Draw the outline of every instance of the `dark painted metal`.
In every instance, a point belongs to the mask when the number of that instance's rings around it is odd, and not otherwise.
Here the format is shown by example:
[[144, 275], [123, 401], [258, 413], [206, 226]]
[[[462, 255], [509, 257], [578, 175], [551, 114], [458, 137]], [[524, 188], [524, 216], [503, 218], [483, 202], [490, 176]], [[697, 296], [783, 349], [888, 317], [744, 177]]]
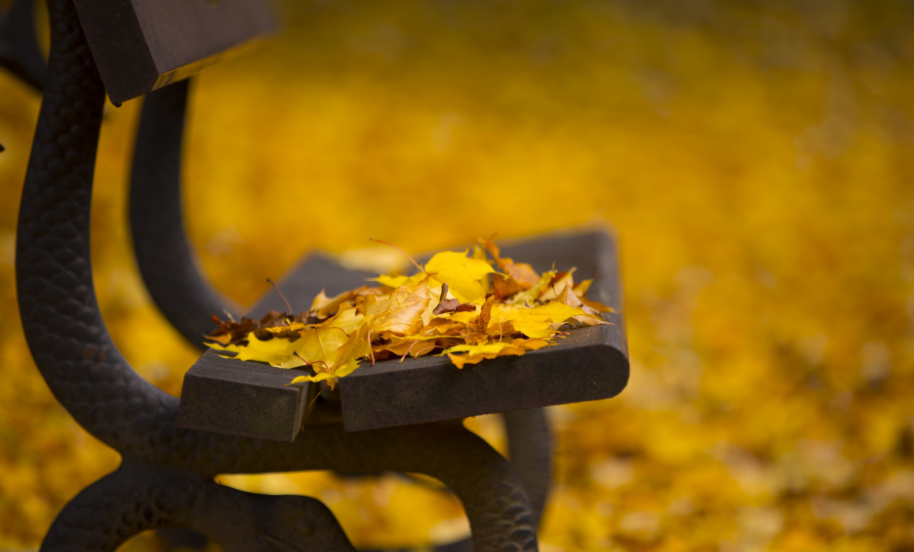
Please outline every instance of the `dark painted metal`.
[[37, 43], [34, 0], [15, 0], [8, 12], [0, 5], [0, 66], [6, 69], [38, 92], [42, 91], [45, 84], [47, 67]]
[[202, 350], [203, 336], [213, 330], [214, 326], [211, 316], [215, 314], [223, 317], [225, 309], [237, 315], [240, 311], [233, 302], [222, 295], [208, 282], [186, 237], [181, 192], [181, 158], [188, 92], [191, 81], [185, 80], [148, 94], [144, 101], [133, 158], [129, 196], [129, 220], [138, 268], [153, 301], [165, 317], [189, 343]]
[[[510, 462], [512, 467], [524, 486], [529, 500], [535, 524], [539, 523], [546, 505], [552, 481], [553, 465], [553, 443], [545, 410], [537, 408], [503, 413], [503, 418], [506, 435], [511, 436], [508, 440]], [[532, 431], [531, 428], [543, 428], [542, 431]]]
[[[523, 487], [507, 462], [479, 438], [458, 425], [445, 423], [352, 433], [344, 432], [340, 423], [310, 424], [294, 443], [279, 443], [186, 430], [175, 427], [179, 402], [137, 376], [114, 346], [101, 318], [94, 293], [89, 250], [89, 221], [94, 164], [105, 92], [70, 0], [48, 0], [52, 41], [47, 87], [41, 109], [20, 208], [16, 255], [17, 290], [24, 332], [38, 368], [59, 403], [88, 431], [123, 455], [120, 468], [81, 492], [57, 517], [42, 544], [42, 550], [111, 550], [139, 531], [166, 526], [184, 526], [208, 535], [228, 550], [346, 550], [351, 548], [327, 514], [312, 498], [252, 496], [216, 485], [212, 479], [218, 473], [255, 473], [333, 468], [354, 473], [386, 470], [423, 473], [443, 481], [465, 504], [476, 551], [537, 550], [534, 522]], [[316, 526], [334, 531], [313, 531]]]

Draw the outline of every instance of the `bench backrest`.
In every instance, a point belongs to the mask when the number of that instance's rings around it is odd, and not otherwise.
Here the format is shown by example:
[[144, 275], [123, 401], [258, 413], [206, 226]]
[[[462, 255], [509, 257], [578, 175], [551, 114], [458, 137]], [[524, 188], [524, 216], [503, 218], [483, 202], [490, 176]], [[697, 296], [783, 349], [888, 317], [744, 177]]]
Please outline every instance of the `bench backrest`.
[[74, 0], [81, 24], [107, 92], [112, 102], [118, 104], [187, 77], [218, 60], [227, 50], [252, 38], [276, 29], [276, 20], [266, 0]]

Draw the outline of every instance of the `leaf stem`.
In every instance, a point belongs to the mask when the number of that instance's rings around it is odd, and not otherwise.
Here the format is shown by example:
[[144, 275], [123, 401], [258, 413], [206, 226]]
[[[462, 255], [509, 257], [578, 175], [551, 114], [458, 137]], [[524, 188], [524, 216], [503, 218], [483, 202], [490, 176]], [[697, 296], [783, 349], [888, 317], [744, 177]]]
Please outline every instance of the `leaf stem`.
[[314, 368], [315, 365], [319, 363], [324, 365], [329, 374], [328, 366], [326, 362], [321, 360], [316, 361], [312, 363], [306, 360], [301, 354], [296, 351], [293, 351], [293, 354], [310, 367]]
[[274, 289], [283, 301], [288, 311], [289, 317], [295, 314], [289, 302], [273, 280], [267, 277], [266, 281], [272, 285]]
[[371, 237], [370, 236], [368, 240], [387, 245], [394, 248], [404, 255], [420, 272], [425, 272], [425, 270], [409, 255], [403, 250], [397, 246], [391, 243]]

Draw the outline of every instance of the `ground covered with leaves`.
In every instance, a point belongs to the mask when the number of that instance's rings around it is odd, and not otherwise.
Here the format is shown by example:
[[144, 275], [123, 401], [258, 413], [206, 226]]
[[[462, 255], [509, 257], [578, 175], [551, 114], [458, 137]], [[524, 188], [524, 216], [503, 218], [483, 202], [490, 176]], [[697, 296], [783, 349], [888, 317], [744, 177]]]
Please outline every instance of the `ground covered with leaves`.
[[[620, 239], [632, 378], [623, 394], [608, 401], [549, 408], [557, 441], [556, 484], [542, 527], [543, 550], [719, 551], [901, 551], [914, 549], [914, 160], [914, 13], [900, 2], [572, 2], [487, 0], [399, 2], [283, 2], [286, 35], [207, 72], [193, 87], [185, 194], [190, 234], [214, 283], [230, 297], [249, 305], [309, 248], [322, 247], [354, 265], [385, 269], [399, 253], [365, 248], [367, 236], [380, 236], [410, 251], [430, 251], [474, 243], [477, 236], [515, 237], [586, 224], [614, 224]], [[54, 401], [29, 358], [15, 309], [13, 266], [15, 215], [39, 101], [27, 90], [0, 74], [0, 282], [0, 354], [5, 376], [0, 395], [0, 548], [36, 548], [53, 517], [72, 495], [118, 465], [118, 456], [79, 429]], [[139, 102], [109, 110], [103, 133], [93, 217], [93, 261], [101, 306], [116, 342], [138, 371], [170, 393], [179, 393], [182, 373], [198, 356], [157, 314], [137, 278], [125, 225], [126, 169]], [[259, 492], [313, 494], [326, 502], [358, 545], [425, 542], [461, 534], [465, 527], [459, 503], [432, 488], [391, 475], [368, 482], [319, 473], [221, 477], [224, 483]], [[497, 419], [484, 417], [468, 422], [499, 447], [505, 447]], [[150, 540], [138, 537], [125, 549], [148, 550]]]

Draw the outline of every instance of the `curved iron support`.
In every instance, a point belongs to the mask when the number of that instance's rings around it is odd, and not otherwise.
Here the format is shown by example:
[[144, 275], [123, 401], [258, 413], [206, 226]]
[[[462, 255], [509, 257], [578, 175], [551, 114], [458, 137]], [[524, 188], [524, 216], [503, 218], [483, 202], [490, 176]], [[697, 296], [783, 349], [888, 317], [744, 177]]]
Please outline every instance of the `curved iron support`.
[[44, 90], [47, 72], [47, 67], [38, 45], [36, 33], [35, 10], [34, 0], [15, 0], [11, 8], [7, 12], [0, 6], [0, 66], [8, 70], [39, 93]]
[[[176, 428], [178, 401], [149, 384], [133, 371], [114, 345], [100, 315], [93, 286], [89, 246], [89, 227], [92, 181], [105, 93], [71, 0], [48, 0], [52, 37], [48, 85], [41, 109], [21, 202], [17, 234], [16, 265], [17, 291], [24, 332], [37, 366], [55, 397], [81, 426], [124, 456], [124, 466], [140, 465], [174, 483], [195, 477], [207, 482], [219, 473], [253, 473], [321, 469], [361, 472], [388, 470], [424, 473], [445, 482], [464, 503], [470, 521], [475, 551], [537, 550], [535, 529], [524, 489], [506, 461], [479, 438], [458, 425], [436, 424], [346, 434], [340, 424], [308, 428], [291, 444], [230, 437]], [[119, 520], [116, 516], [145, 498], [134, 486], [135, 494], [117, 492], [119, 476], [103, 479], [65, 509], [47, 536], [44, 550], [52, 550], [77, 530], [104, 549], [146, 527], [185, 524], [182, 520], [142, 510], [139, 520]], [[154, 490], [168, 496], [161, 512], [182, 512], [199, 489], [191, 485], [174, 485], [172, 491]]]
[[339, 552], [354, 552], [353, 548], [333, 515], [325, 505], [316, 499], [299, 496], [266, 496], [248, 493], [228, 488], [196, 475], [178, 472], [172, 473], [130, 461], [84, 490], [68, 504], [55, 520], [42, 545], [44, 551], [90, 552], [113, 551], [125, 540], [143, 531], [169, 526], [192, 527], [216, 541], [228, 552], [317, 550]]
[[545, 409], [532, 409], [502, 413], [509, 449], [509, 457], [512, 467], [525, 488], [534, 518], [534, 522], [538, 524], [544, 511], [552, 481], [553, 465], [553, 442]]
[[237, 306], [217, 292], [205, 278], [185, 233], [181, 187], [181, 157], [189, 83], [186, 79], [150, 93], [145, 98], [135, 146], [129, 194], [129, 222], [138, 268], [153, 301], [165, 317], [188, 342], [203, 351], [202, 336], [213, 330], [212, 315], [228, 310], [234, 314], [239, 312]]

